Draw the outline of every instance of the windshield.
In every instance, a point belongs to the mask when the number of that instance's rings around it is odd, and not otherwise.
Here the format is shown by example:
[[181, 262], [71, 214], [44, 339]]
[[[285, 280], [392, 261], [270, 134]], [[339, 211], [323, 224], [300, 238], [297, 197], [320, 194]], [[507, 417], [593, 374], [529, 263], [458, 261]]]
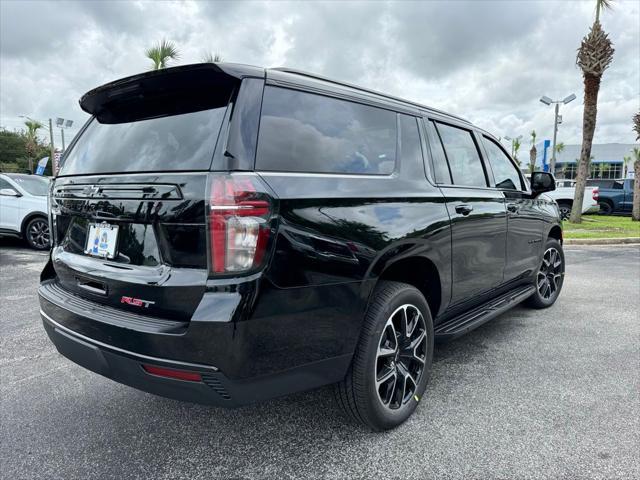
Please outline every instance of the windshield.
[[209, 170], [218, 135], [226, 109], [225, 105], [224, 107], [125, 123], [100, 123], [97, 118], [92, 119], [71, 150], [65, 155], [60, 175], [185, 170]]
[[35, 196], [48, 196], [49, 180], [50, 179], [37, 176], [21, 176], [19, 177], [12, 177], [11, 179], [18, 185], [28, 193]]

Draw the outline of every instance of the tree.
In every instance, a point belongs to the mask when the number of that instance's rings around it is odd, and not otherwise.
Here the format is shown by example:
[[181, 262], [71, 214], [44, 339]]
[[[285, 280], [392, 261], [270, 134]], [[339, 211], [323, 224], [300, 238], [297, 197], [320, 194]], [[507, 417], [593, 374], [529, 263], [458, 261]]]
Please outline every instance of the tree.
[[531, 143], [530, 156], [529, 171], [531, 174], [535, 170], [535, 166], [537, 155], [536, 140], [537, 134], [535, 130], [530, 131], [531, 139]]
[[[24, 130], [20, 132], [12, 131], [0, 128], [0, 171], [7, 172], [24, 173], [29, 171], [29, 164], [34, 159], [38, 159], [49, 156], [49, 146], [36, 137], [36, 148], [32, 157], [27, 157], [27, 132]], [[44, 174], [51, 175], [51, 162], [49, 162]]]
[[614, 53], [614, 49], [611, 41], [603, 30], [599, 20], [601, 11], [612, 7], [612, 0], [596, 0], [596, 18], [589, 32], [583, 39], [577, 53], [576, 64], [582, 70], [584, 87], [583, 136], [580, 160], [578, 166], [574, 201], [570, 218], [571, 223], [581, 223], [582, 207], [586, 182], [589, 171], [592, 143], [596, 124], [598, 95], [601, 81], [604, 71], [608, 68], [612, 61]]
[[516, 138], [512, 140], [513, 154], [514, 159], [519, 166], [521, 163], [518, 158], [518, 153], [521, 146], [520, 138]]
[[156, 45], [146, 50], [145, 55], [154, 62], [153, 63], [152, 70], [158, 70], [166, 67], [169, 60], [176, 60], [179, 58], [179, 54], [178, 50], [173, 42], [163, 39]]
[[29, 119], [24, 122], [24, 123], [27, 128], [25, 135], [25, 148], [28, 160], [28, 166], [30, 173], [33, 173], [33, 161], [36, 157], [37, 152], [39, 147], [38, 142], [37, 131], [41, 128], [43, 128], [43, 124], [35, 120]]
[[[634, 148], [633, 152], [634, 158], [634, 192], [632, 208], [632, 221], [640, 221], [640, 148]], [[634, 127], [633, 127], [636, 134], [636, 140], [640, 142], [640, 112], [633, 117]]]
[[202, 60], [203, 63], [219, 63], [223, 61], [223, 60], [222, 56], [218, 53], [214, 53], [208, 52], [203, 55]]
[[555, 150], [556, 154], [560, 153], [565, 150], [565, 145], [563, 142], [559, 142], [555, 147]]

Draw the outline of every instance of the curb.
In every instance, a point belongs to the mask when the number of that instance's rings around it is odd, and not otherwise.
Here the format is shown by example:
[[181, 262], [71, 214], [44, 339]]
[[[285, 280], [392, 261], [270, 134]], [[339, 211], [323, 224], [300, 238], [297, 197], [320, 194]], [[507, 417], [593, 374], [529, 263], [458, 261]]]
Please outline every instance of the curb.
[[636, 244], [640, 244], [640, 237], [623, 237], [621, 238], [598, 238], [592, 239], [588, 238], [580, 239], [564, 239], [563, 245], [619, 245]]

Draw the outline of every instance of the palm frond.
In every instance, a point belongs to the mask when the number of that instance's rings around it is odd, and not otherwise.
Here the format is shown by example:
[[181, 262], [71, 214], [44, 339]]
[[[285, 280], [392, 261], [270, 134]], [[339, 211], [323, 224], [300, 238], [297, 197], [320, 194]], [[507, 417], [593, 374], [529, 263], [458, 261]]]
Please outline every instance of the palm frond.
[[614, 0], [596, 0], [596, 17], [595, 21], [599, 23], [600, 14], [602, 11], [607, 10], [613, 10], [613, 6]]
[[222, 62], [223, 58], [222, 57], [218, 52], [214, 53], [208, 52], [203, 55], [202, 60], [203, 63], [217, 63]]
[[633, 118], [634, 125], [633, 128], [637, 136], [635, 140], [640, 141], [640, 112], [636, 114], [635, 114]]
[[177, 60], [180, 56], [177, 48], [173, 42], [163, 39], [156, 45], [147, 49], [144, 54], [153, 62], [152, 69], [157, 70], [166, 67], [169, 60]]

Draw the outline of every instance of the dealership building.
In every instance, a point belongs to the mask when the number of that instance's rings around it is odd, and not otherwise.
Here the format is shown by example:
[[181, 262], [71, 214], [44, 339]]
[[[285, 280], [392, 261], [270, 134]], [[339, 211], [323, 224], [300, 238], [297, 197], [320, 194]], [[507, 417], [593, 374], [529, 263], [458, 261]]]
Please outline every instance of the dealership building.
[[[633, 177], [633, 148], [639, 146], [635, 144], [609, 143], [605, 144], [593, 144], [591, 154], [592, 158], [589, 178], [619, 179]], [[556, 165], [554, 174], [556, 178], [574, 179], [577, 174], [577, 166], [581, 151], [581, 145], [565, 145], [564, 149], [556, 155]], [[545, 140], [537, 145], [537, 153], [536, 167], [541, 170], [548, 171], [551, 158], [551, 146], [549, 140]]]

